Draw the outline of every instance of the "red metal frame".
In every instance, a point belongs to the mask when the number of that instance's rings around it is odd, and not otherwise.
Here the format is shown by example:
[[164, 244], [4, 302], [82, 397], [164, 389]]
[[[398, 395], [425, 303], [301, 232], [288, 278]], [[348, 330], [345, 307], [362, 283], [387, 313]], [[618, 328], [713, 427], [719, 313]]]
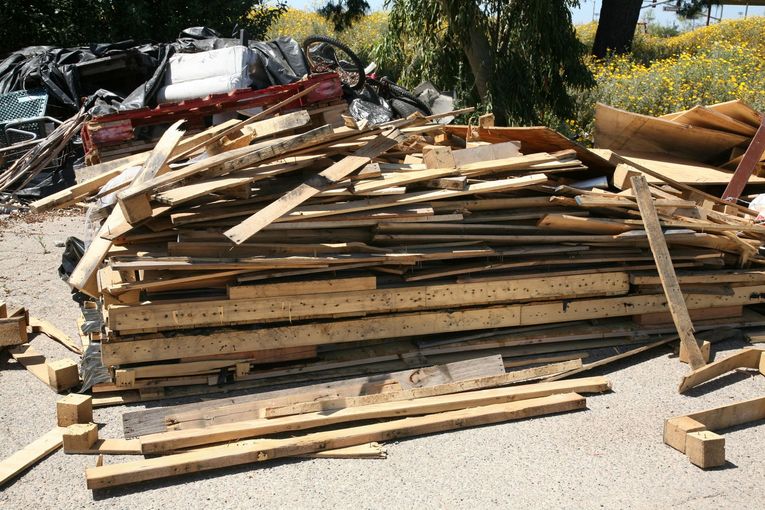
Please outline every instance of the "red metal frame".
[[148, 107], [93, 118], [82, 127], [83, 146], [86, 152], [102, 147], [121, 143], [134, 139], [134, 129], [138, 127], [172, 123], [180, 118], [186, 119], [191, 123], [201, 124], [203, 118], [222, 112], [269, 106], [284, 100], [308, 87], [318, 83], [318, 87], [310, 93], [285, 106], [284, 110], [299, 108], [314, 103], [333, 100], [342, 97], [342, 88], [339, 76], [335, 73], [324, 73], [309, 77], [305, 80], [286, 85], [274, 86], [259, 90], [245, 89], [236, 90], [229, 93], [212, 95], [202, 98], [161, 104], [153, 108]]

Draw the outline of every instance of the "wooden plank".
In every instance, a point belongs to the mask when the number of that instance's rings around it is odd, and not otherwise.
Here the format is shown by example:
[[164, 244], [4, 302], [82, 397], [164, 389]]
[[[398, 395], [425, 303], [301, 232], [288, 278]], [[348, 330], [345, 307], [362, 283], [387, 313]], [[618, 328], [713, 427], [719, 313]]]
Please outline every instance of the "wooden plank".
[[[123, 214], [128, 223], [134, 224], [151, 216], [151, 208], [148, 203], [148, 197], [140, 195], [131, 195], [130, 190], [142, 185], [169, 170], [168, 162], [181, 139], [184, 133], [179, 127], [186, 121], [180, 119], [166, 130], [126, 190], [117, 193], [118, 206], [122, 209]], [[143, 201], [136, 205], [136, 200]]]
[[753, 136], [756, 132], [756, 128], [747, 123], [739, 121], [720, 112], [702, 105], [698, 105], [686, 111], [671, 119], [673, 122], [711, 129], [729, 132], [749, 137]]
[[[517, 304], [451, 311], [439, 311], [402, 314], [310, 324], [249, 330], [228, 329], [208, 334], [178, 335], [169, 340], [155, 338], [128, 342], [111, 342], [102, 344], [102, 357], [105, 364], [114, 365], [180, 358], [190, 356], [218, 354], [310, 345], [317, 345], [486, 329], [555, 323], [559, 322], [629, 316], [644, 313], [667, 311], [667, 300], [661, 295], [636, 295], [607, 298], [556, 301], [548, 303]], [[689, 295], [686, 304], [689, 309], [738, 304], [746, 305], [765, 302], [761, 286], [735, 288], [732, 296]]]
[[551, 300], [578, 297], [620, 295], [629, 292], [629, 279], [627, 273], [607, 273], [594, 278], [588, 275], [472, 283], [432, 285], [305, 295], [283, 296], [278, 301], [269, 297], [250, 299], [199, 301], [191, 308], [184, 303], [139, 305], [134, 307], [112, 306], [108, 311], [108, 325], [114, 331], [138, 331], [145, 329], [188, 328], [207, 325], [246, 324], [265, 321], [277, 321], [327, 317], [340, 313], [357, 315], [471, 306], [515, 301]]
[[[765, 271], [750, 269], [727, 269], [723, 270], [681, 271], [676, 273], [679, 284], [706, 284], [731, 283], [754, 283], [765, 282]], [[657, 285], [661, 284], [659, 276], [651, 274], [636, 274], [634, 273], [630, 275], [630, 283], [634, 285]]]
[[88, 195], [97, 191], [104, 185], [113, 178], [121, 174], [123, 170], [130, 166], [127, 164], [97, 175], [87, 180], [45, 197], [31, 203], [30, 207], [33, 212], [42, 212], [71, 202], [75, 200], [80, 200]]
[[725, 190], [722, 195], [722, 200], [730, 202], [734, 202], [740, 197], [746, 186], [752, 179], [752, 174], [765, 153], [765, 116], [763, 116], [760, 125], [750, 143], [738, 165]]
[[748, 137], [721, 131], [678, 124], [667, 120], [625, 111], [599, 103], [596, 105], [594, 141], [596, 147], [617, 150], [626, 149], [638, 151], [657, 152], [673, 155], [680, 155], [699, 161], [705, 161], [746, 142]]
[[142, 455], [139, 439], [133, 439], [105, 438], [107, 439], [97, 439], [95, 443], [90, 448], [80, 449], [70, 449], [64, 452], [67, 454], [106, 455]]
[[504, 388], [486, 389], [453, 394], [414, 398], [413, 400], [383, 402], [339, 409], [329, 413], [324, 411], [264, 419], [249, 420], [213, 426], [203, 429], [193, 429], [169, 432], [140, 437], [143, 454], [164, 453], [192, 447], [262, 436], [285, 432], [291, 432], [357, 421], [429, 414], [549, 396], [574, 392], [590, 393], [607, 391], [611, 386], [604, 377], [578, 380], [531, 384]]
[[23, 366], [33, 375], [48, 386], [55, 390], [51, 385], [49, 377], [48, 365], [44, 356], [37, 351], [28, 344], [23, 344], [9, 349], [9, 352], [15, 360]]
[[[614, 151], [593, 149], [615, 163], [623, 162], [634, 167], [633, 172], [645, 167], [654, 172], [658, 176], [646, 175], [648, 182], [654, 184], [665, 182], [665, 178], [689, 186], [724, 186], [728, 184], [733, 174], [720, 168], [669, 155], [624, 150]], [[612, 176], [615, 187], [622, 189], [629, 187], [629, 179], [627, 175], [631, 168], [619, 165]], [[753, 175], [750, 182], [760, 184], [765, 183], [765, 179]]]
[[330, 293], [372, 290], [377, 289], [377, 278], [373, 276], [363, 277], [344, 278], [321, 280], [314, 280], [254, 285], [228, 286], [228, 299], [249, 299], [300, 295], [310, 293]]
[[25, 447], [0, 462], [0, 487], [1, 487], [19, 475], [24, 471], [61, 447], [62, 443], [62, 436], [66, 428], [62, 427], [56, 427], [51, 430]]
[[697, 341], [693, 334], [694, 330], [682, 292], [673, 268], [672, 262], [647, 183], [643, 176], [632, 177], [632, 185], [644, 223], [650, 246], [655, 259], [656, 265], [667, 300], [669, 310], [674, 320], [681, 342], [685, 348], [689, 358], [689, 363], [694, 370], [704, 365], [705, 363]]
[[78, 343], [58, 328], [46, 320], [30, 317], [30, 325], [34, 333], [42, 333], [61, 344], [69, 350], [77, 354], [82, 354], [82, 347]]
[[258, 440], [152, 459], [137, 462], [89, 468], [85, 471], [89, 489], [98, 489], [172, 476], [186, 472], [200, 471], [288, 456], [300, 455], [328, 449], [335, 449], [375, 441], [381, 441], [512, 420], [529, 418], [545, 414], [583, 409], [585, 405], [585, 399], [575, 394], [564, 394], [517, 402], [473, 408], [344, 429], [340, 431], [320, 432], [290, 439], [268, 441]]
[[707, 106], [708, 109], [718, 112], [742, 122], [747, 123], [756, 128], [760, 123], [762, 115], [759, 112], [745, 103], [739, 100], [733, 100]]
[[405, 138], [397, 129], [385, 135], [380, 135], [357, 151], [341, 160], [286, 194], [236, 226], [224, 232], [227, 237], [237, 244], [241, 244], [278, 218], [282, 217], [310, 198], [318, 194], [371, 162], [372, 158], [379, 156], [399, 143]]
[[739, 368], [744, 368], [759, 369], [760, 364], [764, 350], [756, 348], [746, 348], [732, 355], [699, 368], [684, 376], [678, 390], [679, 393], [684, 393], [690, 389], [733, 370]]
[[572, 360], [519, 370], [504, 374], [473, 379], [465, 379], [454, 382], [422, 387], [351, 397], [341, 397], [333, 399], [315, 400], [282, 406], [265, 408], [264, 418], [272, 418], [283, 416], [316, 412], [324, 412], [353, 407], [434, 396], [483, 389], [492, 388], [568, 371], [581, 367], [581, 360]]

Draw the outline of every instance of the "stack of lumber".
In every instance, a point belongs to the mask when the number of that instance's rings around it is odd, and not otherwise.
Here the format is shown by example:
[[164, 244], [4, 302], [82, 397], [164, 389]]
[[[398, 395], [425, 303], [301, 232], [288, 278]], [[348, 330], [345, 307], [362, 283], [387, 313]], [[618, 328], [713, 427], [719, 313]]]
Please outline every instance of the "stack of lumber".
[[[603, 376], [509, 386], [560, 370], [560, 364], [507, 374], [498, 355], [463, 362], [291, 390], [128, 413], [124, 417], [126, 439], [97, 440], [97, 431], [76, 453], [107, 453], [152, 455], [148, 459], [126, 462], [104, 463], [86, 470], [87, 486], [92, 489], [100, 489], [182, 474], [290, 457], [370, 458], [370, 450], [379, 452], [377, 442], [583, 409], [586, 404], [582, 394], [607, 392], [610, 388], [610, 382]], [[67, 453], [67, 435], [82, 437], [85, 424], [70, 426], [64, 437], [64, 449]]]
[[[141, 165], [135, 177], [116, 190], [116, 202], [68, 282], [101, 302], [105, 328], [90, 339], [99, 341], [102, 359], [114, 381], [93, 386], [97, 406], [231, 389], [359, 376], [499, 353], [510, 367], [583, 358], [591, 348], [643, 346], [677, 330], [684, 344], [697, 332], [721, 327], [762, 326], [765, 320], [752, 306], [765, 301], [765, 273], [758, 250], [765, 236], [765, 228], [752, 220], [758, 214], [647, 168], [626, 166], [619, 188], [607, 188], [616, 176], [613, 163], [546, 128], [513, 128], [442, 126], [420, 117], [364, 129], [319, 125], [305, 111], [273, 116], [275, 109], [185, 138], [180, 122], [170, 128], [150, 153], [134, 155], [127, 165]], [[632, 181], [643, 173], [653, 180], [634, 188]], [[54, 199], [65, 203], [81, 190]], [[666, 272], [677, 273], [669, 286]]]

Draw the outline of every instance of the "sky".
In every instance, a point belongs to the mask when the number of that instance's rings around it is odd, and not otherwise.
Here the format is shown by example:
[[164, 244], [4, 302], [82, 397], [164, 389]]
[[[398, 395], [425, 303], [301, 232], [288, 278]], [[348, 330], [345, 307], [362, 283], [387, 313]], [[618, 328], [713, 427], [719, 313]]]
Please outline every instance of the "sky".
[[[572, 11], [574, 24], [580, 24], [587, 23], [597, 18], [603, 0], [580, 0], [580, 7]], [[654, 8], [648, 7], [643, 9], [641, 13], [641, 20], [652, 17], [657, 23], [670, 26], [674, 24], [682, 26], [673, 12], [663, 11], [663, 5]], [[729, 5], [713, 8], [711, 16], [726, 19], [743, 18], [746, 10], [744, 6]], [[310, 10], [321, 4], [321, 0], [287, 0], [288, 6], [296, 8]], [[749, 7], [747, 16], [765, 16], [765, 7]], [[383, 9], [384, 0], [367, 0], [371, 7], [372, 11]], [[696, 26], [705, 24], [706, 16], [691, 23]], [[644, 0], [644, 5], [649, 5], [652, 0]]]

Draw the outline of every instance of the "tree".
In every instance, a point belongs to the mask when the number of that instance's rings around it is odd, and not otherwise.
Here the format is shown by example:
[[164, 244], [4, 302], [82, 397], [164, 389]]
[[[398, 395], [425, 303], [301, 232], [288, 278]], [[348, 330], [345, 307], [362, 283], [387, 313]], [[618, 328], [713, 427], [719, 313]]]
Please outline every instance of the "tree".
[[[620, 54], [628, 53], [631, 49], [635, 31], [638, 22], [643, 0], [603, 0], [596, 34], [592, 50], [592, 54], [600, 58], [605, 58], [609, 53]], [[719, 0], [675, 0], [678, 15], [684, 17], [694, 17], [704, 10], [709, 8], [713, 4], [721, 4]]]
[[317, 10], [317, 13], [334, 24], [335, 31], [340, 32], [348, 28], [355, 22], [362, 17], [367, 14], [370, 6], [366, 0], [329, 0], [327, 3]]
[[640, 15], [642, 0], [603, 0], [598, 26], [591, 54], [604, 59], [609, 52], [620, 54], [630, 52], [637, 23]]
[[0, 26], [0, 55], [31, 45], [75, 46], [93, 42], [114, 42], [126, 40], [168, 42], [175, 40], [181, 30], [193, 26], [205, 25], [217, 30], [225, 36], [230, 35], [234, 25], [247, 29], [253, 39], [264, 37], [267, 28], [286, 7], [282, 0], [272, 5], [268, 0], [134, 0], [127, 2], [120, 0], [28, 0], [22, 8], [16, 0], [0, 0], [0, 11], [5, 16]]
[[576, 37], [571, 18], [570, 7], [579, 4], [576, 0], [389, 0], [385, 3], [390, 7], [388, 32], [375, 54], [385, 68], [399, 68], [401, 82], [411, 87], [426, 78], [442, 89], [455, 89], [466, 104], [480, 102], [494, 113], [499, 124], [539, 122], [544, 114], [552, 113], [562, 119], [570, 116], [574, 108], [567, 88], [585, 88], [594, 85], [593, 77], [582, 60], [586, 50]]

